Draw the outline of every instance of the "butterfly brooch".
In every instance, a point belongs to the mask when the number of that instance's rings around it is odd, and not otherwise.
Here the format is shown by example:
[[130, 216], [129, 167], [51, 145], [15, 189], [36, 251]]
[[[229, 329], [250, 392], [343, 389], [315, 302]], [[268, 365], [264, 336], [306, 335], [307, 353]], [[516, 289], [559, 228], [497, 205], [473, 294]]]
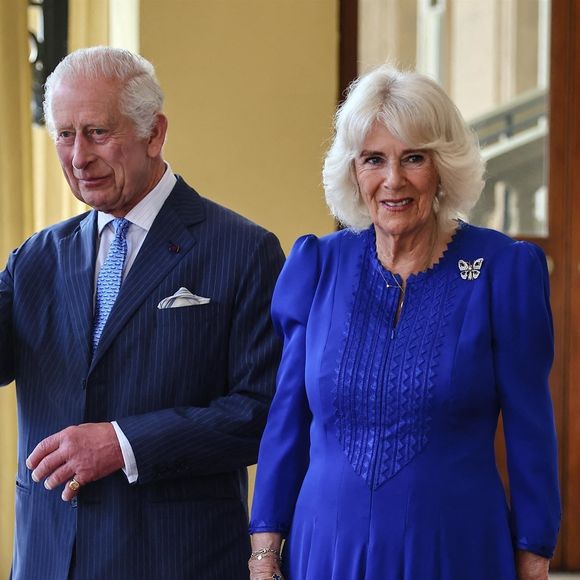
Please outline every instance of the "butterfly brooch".
[[472, 281], [470, 280], [475, 280], [479, 277], [481, 268], [484, 260], [483, 258], [479, 258], [471, 262], [459, 259], [458, 264], [459, 270], [462, 279]]

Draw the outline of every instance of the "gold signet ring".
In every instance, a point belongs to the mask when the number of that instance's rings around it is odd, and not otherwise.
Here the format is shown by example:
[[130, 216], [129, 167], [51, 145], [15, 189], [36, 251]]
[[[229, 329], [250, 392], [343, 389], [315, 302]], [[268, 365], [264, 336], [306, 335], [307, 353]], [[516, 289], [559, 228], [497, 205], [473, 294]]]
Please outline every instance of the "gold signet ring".
[[71, 490], [77, 492], [80, 487], [80, 485], [78, 481], [73, 477], [71, 481], [70, 481], [68, 485]]

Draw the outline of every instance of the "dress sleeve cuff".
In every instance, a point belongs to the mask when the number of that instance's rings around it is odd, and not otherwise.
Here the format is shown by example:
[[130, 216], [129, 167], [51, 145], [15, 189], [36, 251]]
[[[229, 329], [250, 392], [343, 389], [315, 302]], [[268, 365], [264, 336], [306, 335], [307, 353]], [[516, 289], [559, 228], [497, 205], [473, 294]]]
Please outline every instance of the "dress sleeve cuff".
[[266, 532], [275, 533], [280, 533], [284, 538], [287, 534], [290, 526], [286, 524], [272, 522], [258, 521], [251, 520], [249, 527], [249, 532], [250, 534]]
[[525, 538], [521, 538], [516, 541], [516, 545], [517, 549], [524, 551], [530, 552], [548, 559], [550, 559], [553, 557], [555, 549], [553, 546], [539, 543], [531, 542]]

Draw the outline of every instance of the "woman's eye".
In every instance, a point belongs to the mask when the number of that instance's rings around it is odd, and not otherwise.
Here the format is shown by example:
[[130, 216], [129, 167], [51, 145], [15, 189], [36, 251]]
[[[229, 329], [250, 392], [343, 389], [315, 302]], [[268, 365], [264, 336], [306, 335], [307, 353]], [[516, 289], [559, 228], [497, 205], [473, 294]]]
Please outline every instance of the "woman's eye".
[[414, 165], [421, 164], [425, 159], [425, 155], [420, 153], [413, 153], [403, 158], [403, 163], [409, 165]]
[[364, 163], [368, 165], [377, 165], [381, 163], [382, 162], [382, 158], [378, 156], [369, 156], [364, 159]]

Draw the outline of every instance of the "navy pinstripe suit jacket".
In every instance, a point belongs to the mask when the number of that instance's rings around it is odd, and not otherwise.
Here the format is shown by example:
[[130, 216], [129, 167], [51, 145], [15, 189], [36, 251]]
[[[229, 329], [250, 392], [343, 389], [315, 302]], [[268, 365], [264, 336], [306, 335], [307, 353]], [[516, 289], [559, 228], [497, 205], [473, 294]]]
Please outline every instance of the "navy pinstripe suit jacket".
[[[157, 217], [121, 289], [94, 356], [90, 352], [96, 242], [96, 211], [89, 212], [35, 234], [10, 256], [6, 269], [0, 275], [0, 385], [16, 380], [19, 428], [19, 459], [16, 486], [16, 528], [12, 577], [16, 580], [65, 580], [68, 576], [80, 579], [167, 579], [234, 580], [247, 578], [246, 466], [256, 461], [259, 441], [274, 388], [279, 349], [270, 321], [269, 308], [273, 287], [284, 258], [276, 237], [231, 211], [203, 198], [180, 178]], [[34, 484], [24, 461], [40, 440], [72, 424], [117, 420], [133, 447], [139, 471], [138, 483], [129, 485], [122, 471], [82, 487], [76, 504], [62, 502], [59, 491], [47, 492], [41, 484]], [[158, 310], [157, 304], [182, 286], [212, 301], [207, 305]], [[77, 554], [70, 572], [73, 549]]]

